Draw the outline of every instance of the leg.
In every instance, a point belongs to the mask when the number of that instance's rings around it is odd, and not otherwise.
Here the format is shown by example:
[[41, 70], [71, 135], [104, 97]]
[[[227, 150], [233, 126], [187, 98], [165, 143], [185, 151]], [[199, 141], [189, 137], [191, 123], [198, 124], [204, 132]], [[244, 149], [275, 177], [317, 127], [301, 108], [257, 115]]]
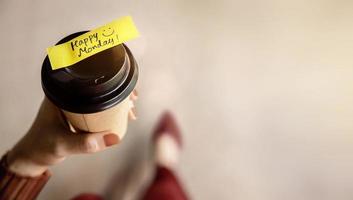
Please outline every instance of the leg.
[[162, 117], [154, 133], [153, 137], [153, 141], [155, 149], [156, 174], [154, 180], [148, 188], [145, 194], [142, 199], [145, 200], [188, 200], [187, 196], [185, 192], [173, 171], [173, 170], [178, 162], [178, 158], [181, 147], [181, 135], [179, 130], [176, 124], [174, 119], [170, 113], [165, 113]]
[[86, 194], [81, 194], [72, 199], [73, 200], [103, 200], [103, 198], [98, 195], [85, 193]]
[[186, 200], [188, 199], [184, 191], [181, 186], [181, 185], [172, 171], [167, 168], [163, 167], [157, 167], [157, 170], [155, 178], [152, 183], [147, 190], [143, 198], [143, 200]]

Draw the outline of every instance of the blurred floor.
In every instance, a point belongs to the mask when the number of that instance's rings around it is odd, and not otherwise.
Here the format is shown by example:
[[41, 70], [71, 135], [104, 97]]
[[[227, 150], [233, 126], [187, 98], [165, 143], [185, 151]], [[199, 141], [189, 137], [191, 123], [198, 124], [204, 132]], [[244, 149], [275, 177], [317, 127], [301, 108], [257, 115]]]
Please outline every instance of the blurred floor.
[[[163, 109], [170, 109], [175, 112], [185, 134], [186, 144], [180, 167], [180, 174], [194, 199], [209, 200], [219, 199], [224, 200], [243, 199], [276, 200], [353, 199], [353, 77], [352, 53], [353, 49], [353, 2], [348, 0], [301, 0], [297, 1], [275, 0], [252, 0], [248, 1], [232, 0], [215, 1], [205, 0], [193, 0], [115, 1], [111, 0], [91, 1], [20, 1], [1, 0], [0, 5], [0, 57], [2, 78], [0, 84], [0, 131], [1, 135], [0, 150], [5, 153], [28, 129], [43, 97], [40, 82], [40, 70], [46, 47], [50, 46], [67, 34], [96, 27], [124, 15], [131, 14], [143, 36], [127, 44], [135, 54], [141, 69], [141, 78], [139, 82], [140, 99], [138, 103], [138, 121], [132, 123], [127, 136], [119, 147], [95, 155], [75, 156], [53, 168], [54, 175], [38, 199], [62, 200], [69, 198], [80, 192], [89, 191], [113, 195], [108, 186], [114, 173], [123, 186], [130, 177], [127, 171], [135, 177], [148, 178], [149, 137], [154, 123]], [[137, 192], [120, 187], [115, 191], [130, 200]]]

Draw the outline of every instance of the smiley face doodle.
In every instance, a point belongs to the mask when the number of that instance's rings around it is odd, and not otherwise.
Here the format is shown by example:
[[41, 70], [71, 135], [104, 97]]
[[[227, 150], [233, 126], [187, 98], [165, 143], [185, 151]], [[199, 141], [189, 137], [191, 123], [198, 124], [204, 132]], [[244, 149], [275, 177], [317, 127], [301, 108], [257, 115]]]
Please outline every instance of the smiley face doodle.
[[114, 34], [114, 29], [113, 29], [110, 27], [106, 28], [108, 29], [103, 29], [102, 35], [106, 37], [108, 37]]

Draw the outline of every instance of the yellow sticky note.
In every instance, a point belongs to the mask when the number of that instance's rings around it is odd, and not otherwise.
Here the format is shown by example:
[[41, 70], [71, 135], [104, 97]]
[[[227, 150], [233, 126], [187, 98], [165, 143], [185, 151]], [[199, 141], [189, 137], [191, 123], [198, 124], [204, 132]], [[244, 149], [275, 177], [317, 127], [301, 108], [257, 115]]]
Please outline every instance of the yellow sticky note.
[[53, 70], [63, 68], [74, 64], [84, 59], [107, 49], [118, 45], [122, 43], [135, 38], [139, 36], [138, 30], [135, 26], [131, 17], [127, 16], [113, 21], [103, 26], [81, 35], [65, 43], [47, 48], [47, 53]]

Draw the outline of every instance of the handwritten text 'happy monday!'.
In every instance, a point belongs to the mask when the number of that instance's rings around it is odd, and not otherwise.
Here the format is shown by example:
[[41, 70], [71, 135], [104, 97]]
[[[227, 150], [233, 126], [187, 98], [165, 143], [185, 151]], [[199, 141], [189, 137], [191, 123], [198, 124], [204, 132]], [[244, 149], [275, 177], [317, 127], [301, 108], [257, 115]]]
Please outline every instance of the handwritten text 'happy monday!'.
[[88, 54], [92, 52], [92, 51], [96, 49], [97, 50], [104, 47], [109, 46], [113, 47], [115, 43], [119, 43], [119, 38], [117, 33], [114, 38], [114, 29], [110, 28], [108, 28], [98, 33], [98, 32], [93, 33], [82, 39], [74, 40], [70, 42], [72, 50], [72, 51], [77, 52], [78, 56], [79, 57], [80, 57], [84, 54]]

